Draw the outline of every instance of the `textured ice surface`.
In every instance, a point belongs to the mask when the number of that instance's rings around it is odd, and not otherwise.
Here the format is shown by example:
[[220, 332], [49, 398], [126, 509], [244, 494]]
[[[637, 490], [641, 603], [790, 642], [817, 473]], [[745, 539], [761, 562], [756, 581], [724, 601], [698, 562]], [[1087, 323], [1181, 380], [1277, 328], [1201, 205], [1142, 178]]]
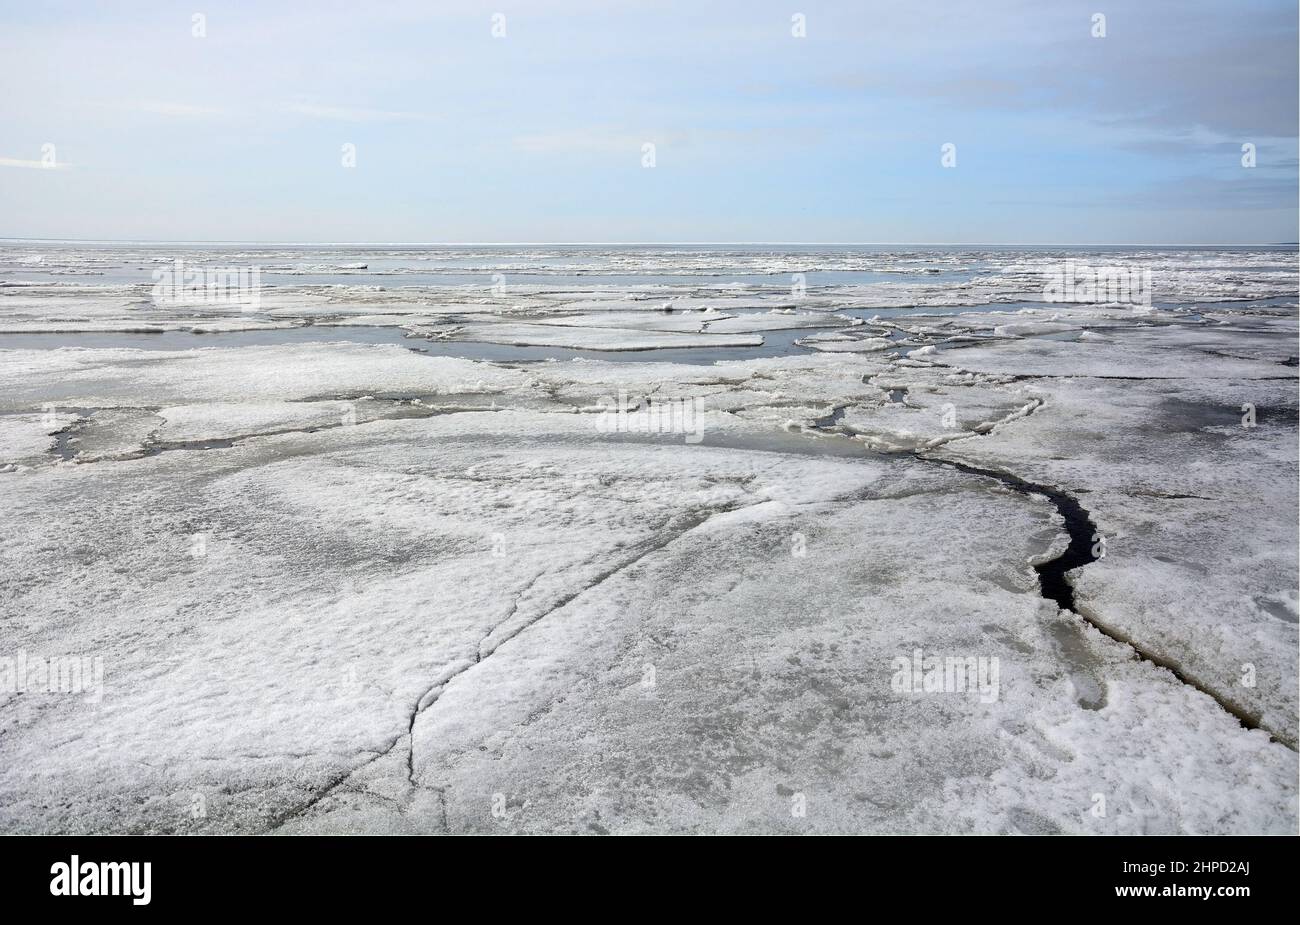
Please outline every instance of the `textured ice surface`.
[[1098, 376], [1124, 378], [1229, 379], [1296, 378], [1296, 319], [1257, 318], [1251, 326], [1130, 323], [1090, 323], [1086, 313], [1072, 329], [1080, 335], [1072, 338], [1041, 338], [1008, 340], [986, 345], [962, 346], [959, 363], [972, 371], [1045, 376]]
[[56, 433], [78, 420], [76, 414], [52, 412], [45, 413], [15, 413], [0, 415], [0, 463], [7, 466], [48, 461], [47, 455], [56, 445]]
[[[1238, 724], [1199, 694], [1099, 639], [1096, 672], [1137, 685], [1148, 693], [1107, 707], [1091, 729], [1078, 730], [1070, 671], [1057, 653], [1051, 608], [1037, 595], [1028, 565], [1057, 532], [1049, 507], [981, 480], [906, 460], [831, 459], [654, 441], [597, 441], [580, 414], [500, 411], [442, 416], [272, 437], [222, 450], [182, 452], [9, 476], [0, 486], [17, 528], [5, 538], [12, 642], [25, 651], [101, 652], [106, 662], [103, 703], [28, 695], [5, 702], [5, 828], [24, 830], [138, 829], [441, 830], [590, 831], [944, 831], [955, 818], [972, 831], [1014, 830], [1037, 817], [1064, 831], [1272, 829], [1285, 826], [1293, 754]], [[917, 647], [1001, 658], [1001, 700], [897, 694], [889, 687], [893, 658]], [[1135, 782], [1094, 750], [1052, 744], [1063, 735], [1103, 736], [1147, 729], [1142, 786], [1157, 796], [1105, 827], [1085, 813], [1096, 789], [1128, 798]], [[973, 772], [1023, 782], [1017, 801], [973, 807], [959, 790]], [[1172, 705], [1157, 722], [1145, 710], [1151, 695]], [[205, 794], [207, 818], [187, 814], [194, 794]], [[1213, 801], [1179, 795], [1212, 781]], [[1226, 760], [1218, 740], [1235, 738], [1240, 761]], [[805, 795], [807, 817], [790, 814], [794, 794]], [[507, 795], [504, 817], [491, 814], [496, 793]], [[1072, 763], [1088, 765], [1083, 794]], [[195, 535], [205, 537], [204, 555], [191, 556]], [[1058, 784], [1037, 780], [1057, 767]], [[791, 555], [798, 534], [808, 554]]]
[[642, 331], [632, 327], [622, 328], [588, 327], [570, 325], [495, 323], [472, 323], [448, 328], [412, 328], [418, 333], [450, 340], [525, 346], [547, 346], [606, 351], [624, 351], [705, 347], [731, 347], [762, 346], [763, 337], [755, 335], [696, 333]]
[[752, 312], [740, 315], [734, 315], [712, 310], [665, 313], [661, 312], [599, 312], [539, 319], [539, 323], [567, 327], [626, 328], [630, 330], [722, 334], [816, 327], [842, 327], [851, 323], [851, 319], [821, 313], [799, 312]]
[[[814, 327], [788, 355], [696, 365], [653, 360], [488, 363], [343, 341], [243, 347], [219, 333], [193, 350], [62, 349], [0, 349], [0, 656], [102, 658], [103, 692], [0, 691], [0, 831], [743, 832], [1294, 832], [1296, 828], [1296, 331], [1294, 307], [1233, 301], [1155, 310], [1117, 306], [1022, 307], [1051, 258], [1036, 254], [778, 254], [397, 252], [377, 273], [403, 282], [427, 264], [441, 272], [572, 273], [577, 283], [377, 287], [351, 254], [248, 253], [288, 276], [330, 273], [357, 284], [277, 286], [253, 321], [396, 325], [623, 350]], [[140, 284], [112, 282], [122, 258], [60, 250], [43, 267], [48, 277], [106, 276], [88, 287], [2, 275], [0, 324], [100, 324], [135, 316]], [[1277, 298], [1294, 282], [1269, 255], [1192, 255], [1142, 254], [1173, 298]], [[942, 463], [955, 460], [1065, 491], [1088, 510], [1106, 554], [1071, 573], [1079, 614], [1043, 599], [1034, 567], [1067, 549], [1067, 526], [1048, 499]], [[893, 675], [915, 653], [998, 660], [998, 695], [899, 689]], [[728, 283], [729, 275], [820, 271], [899, 275], [898, 282], [811, 288], [795, 309], [789, 291]], [[580, 278], [597, 258], [647, 283], [615, 290]], [[155, 324], [204, 324], [241, 316], [138, 309]], [[872, 316], [880, 303], [941, 305], [943, 313]], [[701, 439], [661, 424], [689, 408]], [[1177, 671], [1137, 658], [1125, 638]]]
[[888, 349], [892, 344], [888, 338], [875, 336], [856, 336], [834, 333], [822, 333], [810, 335], [799, 340], [797, 344], [825, 352], [856, 352], [869, 353]]
[[[48, 351], [0, 350], [0, 409], [39, 405], [43, 400], [68, 405], [158, 405], [193, 401], [265, 401], [360, 397], [375, 395], [487, 394], [521, 386], [529, 382], [522, 374], [493, 365], [449, 357], [423, 357], [397, 346], [342, 344], [313, 344], [285, 346], [255, 346], [236, 349], [210, 348], [171, 352], [124, 349], [102, 350], [71, 348]], [[150, 370], [147, 377], [140, 376], [142, 367]]]
[[[1010, 469], [1027, 478], [1082, 493], [1105, 540], [1105, 558], [1080, 570], [1075, 579], [1080, 605], [1101, 622], [1163, 656], [1292, 742], [1296, 739], [1297, 684], [1295, 607], [1297, 519], [1278, 515], [1297, 507], [1296, 396], [1294, 384], [1269, 380], [1153, 380], [1140, 382], [1082, 379], [1032, 381], [1032, 388], [1044, 396], [1044, 405], [1031, 416], [982, 439], [949, 444], [943, 450], [982, 466]], [[1257, 426], [1243, 427], [1243, 404], [1256, 404]]]

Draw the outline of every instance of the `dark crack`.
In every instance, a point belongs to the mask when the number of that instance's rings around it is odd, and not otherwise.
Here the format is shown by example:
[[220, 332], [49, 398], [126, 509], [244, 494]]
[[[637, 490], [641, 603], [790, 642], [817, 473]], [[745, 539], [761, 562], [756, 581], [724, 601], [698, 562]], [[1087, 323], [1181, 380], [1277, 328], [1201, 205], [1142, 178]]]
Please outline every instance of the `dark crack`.
[[1072, 496], [1056, 488], [1028, 481], [1005, 471], [981, 468], [961, 462], [936, 459], [917, 453], [916, 458], [952, 468], [965, 473], [995, 479], [1020, 494], [1042, 496], [1051, 503], [1063, 519], [1069, 542], [1067, 549], [1059, 557], [1034, 566], [1039, 578], [1041, 593], [1044, 598], [1053, 601], [1060, 608], [1076, 612], [1074, 590], [1066, 578], [1067, 573], [1098, 560], [1094, 548], [1100, 537], [1088, 511]]
[[[1181, 665], [1106, 623], [1094, 614], [1077, 604], [1069, 573], [1098, 560], [1099, 556], [1092, 550], [1101, 538], [1089, 511], [1072, 495], [1060, 488], [1031, 482], [1007, 471], [983, 468], [961, 462], [930, 457], [922, 451], [913, 451], [911, 455], [920, 461], [949, 467], [965, 473], [993, 479], [1022, 495], [1037, 495], [1050, 502], [1063, 519], [1069, 542], [1066, 550], [1058, 557], [1035, 565], [1041, 595], [1059, 608], [1070, 612], [1108, 638], [1129, 647], [1139, 659], [1169, 671], [1178, 681], [1209, 697], [1246, 729], [1264, 731], [1274, 740], [1295, 751], [1297, 743], [1283, 732], [1265, 725], [1260, 714], [1244, 707], [1190, 674]], [[1013, 415], [1005, 421], [1025, 416], [1046, 405], [1040, 398], [1025, 415]], [[843, 435], [840, 428], [818, 428], [822, 433]], [[979, 436], [991, 431], [991, 427], [977, 430], [971, 436]], [[1141, 377], [1089, 377], [1094, 378], [1145, 378]], [[1016, 376], [1015, 380], [1039, 377]]]
[[1006, 471], [977, 467], [961, 462], [931, 458], [918, 453], [915, 458], [955, 469], [962, 472], [994, 479], [1020, 494], [1041, 496], [1051, 503], [1063, 519], [1069, 540], [1068, 548], [1055, 559], [1035, 565], [1042, 596], [1074, 614], [1108, 638], [1129, 647], [1139, 659], [1169, 671], [1177, 680], [1209, 697], [1247, 729], [1259, 729], [1269, 734], [1270, 739], [1296, 751], [1296, 743], [1282, 732], [1265, 725], [1260, 714], [1245, 708], [1188, 673], [1178, 662], [1157, 652], [1102, 620], [1093, 612], [1077, 604], [1069, 573], [1101, 558], [1094, 552], [1100, 536], [1090, 514], [1073, 496], [1058, 488], [1030, 482]]

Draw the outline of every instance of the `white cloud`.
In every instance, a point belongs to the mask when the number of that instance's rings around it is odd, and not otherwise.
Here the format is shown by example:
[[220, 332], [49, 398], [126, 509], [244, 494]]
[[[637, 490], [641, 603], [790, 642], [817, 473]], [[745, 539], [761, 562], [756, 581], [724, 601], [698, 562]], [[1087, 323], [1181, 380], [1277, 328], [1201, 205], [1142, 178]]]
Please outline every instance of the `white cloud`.
[[0, 167], [26, 168], [37, 169], [61, 169], [71, 166], [65, 163], [48, 163], [38, 160], [30, 160], [10, 158], [0, 158]]
[[418, 120], [428, 118], [422, 113], [362, 108], [340, 107], [307, 103], [289, 103], [281, 107], [281, 111], [288, 113], [316, 118], [340, 121], [359, 122]]
[[160, 115], [185, 117], [192, 116], [221, 115], [226, 111], [220, 109], [167, 101], [146, 100], [127, 103], [126, 108], [138, 111]]
[[581, 128], [518, 136], [512, 140], [516, 148], [533, 153], [570, 153], [574, 152], [601, 153], [631, 153], [639, 157], [641, 145], [646, 142], [662, 143], [661, 133], [650, 132], [644, 138], [624, 131]]

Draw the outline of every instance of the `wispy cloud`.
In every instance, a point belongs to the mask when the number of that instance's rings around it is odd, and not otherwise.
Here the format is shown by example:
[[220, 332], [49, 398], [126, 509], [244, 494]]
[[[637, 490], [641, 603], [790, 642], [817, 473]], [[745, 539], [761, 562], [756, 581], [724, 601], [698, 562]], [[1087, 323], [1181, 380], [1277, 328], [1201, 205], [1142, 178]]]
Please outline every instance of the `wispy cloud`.
[[576, 128], [516, 136], [512, 142], [516, 148], [531, 153], [545, 154], [554, 153], [595, 153], [604, 154], [631, 153], [639, 156], [642, 144], [648, 142], [659, 144], [665, 143], [670, 138], [661, 132], [650, 132], [639, 135], [619, 129], [585, 128]]
[[[950, 240], [955, 232], [995, 240], [1068, 240], [1076, 213], [1089, 216], [1079, 240], [1289, 240], [1295, 237], [1294, 165], [1298, 152], [1295, 0], [1107, 0], [1108, 35], [1092, 36], [1092, 7], [1035, 0], [913, 4], [828, 0], [807, 6], [807, 36], [791, 34], [791, 6], [772, 0], [626, 2], [555, 0], [543, 14], [507, 4], [508, 31], [494, 36], [491, 5], [474, 0], [395, 0], [364, 12], [353, 3], [324, 4], [310, 16], [281, 4], [229, 4], [209, 17], [207, 37], [192, 36], [189, 18], [146, 0], [159, 13], [99, 5], [74, 27], [59, 6], [0, 4], [0, 88], [5, 154], [0, 167], [37, 169], [50, 138], [80, 163], [50, 178], [0, 169], [0, 228], [28, 234], [356, 240], [358, 235], [412, 240], [724, 238], [734, 240]], [[139, 209], [164, 186], [188, 204], [180, 211]], [[956, 169], [941, 166], [940, 144], [961, 149]], [[342, 142], [361, 149], [355, 169], [340, 156]], [[1256, 167], [1241, 161], [1246, 143], [1256, 146]]]
[[423, 113], [366, 108], [333, 106], [310, 103], [295, 102], [280, 106], [280, 112], [327, 120], [354, 122], [383, 122], [427, 119], [428, 115]]
[[148, 100], [140, 100], [124, 103], [124, 108], [136, 111], [167, 116], [186, 117], [220, 115], [226, 114], [225, 110], [217, 108], [170, 101]]
[[534, 154], [593, 155], [633, 156], [639, 160], [644, 144], [651, 143], [666, 150], [689, 150], [697, 156], [704, 153], [725, 157], [734, 156], [740, 149], [748, 156], [756, 156], [759, 146], [794, 145], [805, 143], [814, 137], [821, 138], [821, 133], [767, 127], [747, 128], [706, 128], [650, 129], [640, 133], [624, 128], [594, 126], [524, 134], [513, 137], [511, 143], [516, 149]]
[[39, 160], [32, 160], [9, 158], [0, 158], [0, 167], [39, 169], [63, 169], [71, 166], [65, 163], [46, 162]]

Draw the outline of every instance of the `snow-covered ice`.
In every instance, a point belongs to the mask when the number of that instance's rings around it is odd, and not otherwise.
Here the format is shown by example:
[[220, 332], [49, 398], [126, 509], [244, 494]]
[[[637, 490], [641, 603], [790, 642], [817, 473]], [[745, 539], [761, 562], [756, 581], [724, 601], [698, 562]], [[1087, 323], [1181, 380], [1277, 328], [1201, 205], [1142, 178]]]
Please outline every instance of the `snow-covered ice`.
[[[1044, 305], [1032, 289], [1052, 258], [1035, 252], [814, 253], [606, 252], [505, 253], [232, 251], [226, 262], [259, 261], [283, 276], [251, 315], [146, 305], [148, 252], [60, 248], [36, 274], [0, 259], [0, 710], [0, 832], [786, 832], [1283, 833], [1297, 830], [1297, 414], [1295, 278], [1269, 253], [1132, 252], [1176, 306]], [[233, 326], [195, 337], [190, 350], [102, 346], [92, 338], [138, 316], [162, 331], [225, 323], [330, 329], [319, 343], [247, 343]], [[52, 692], [17, 674], [19, 659], [99, 658], [101, 681]], [[598, 352], [586, 358], [470, 360], [455, 351], [478, 342]], [[863, 273], [862, 280], [800, 293], [730, 275]], [[1074, 609], [1058, 606], [1037, 570], [1083, 548], [1090, 552], [1067, 576]], [[962, 664], [932, 688], [898, 679], [929, 657]], [[409, 346], [354, 341], [356, 326], [406, 328]], [[511, 279], [506, 293], [461, 281], [469, 267]], [[590, 277], [591, 261], [645, 283], [615, 288]], [[1073, 499], [1097, 535], [1084, 537], [1061, 498]], [[24, 345], [38, 331], [66, 333], [59, 347]], [[715, 363], [681, 359], [719, 347]]]

